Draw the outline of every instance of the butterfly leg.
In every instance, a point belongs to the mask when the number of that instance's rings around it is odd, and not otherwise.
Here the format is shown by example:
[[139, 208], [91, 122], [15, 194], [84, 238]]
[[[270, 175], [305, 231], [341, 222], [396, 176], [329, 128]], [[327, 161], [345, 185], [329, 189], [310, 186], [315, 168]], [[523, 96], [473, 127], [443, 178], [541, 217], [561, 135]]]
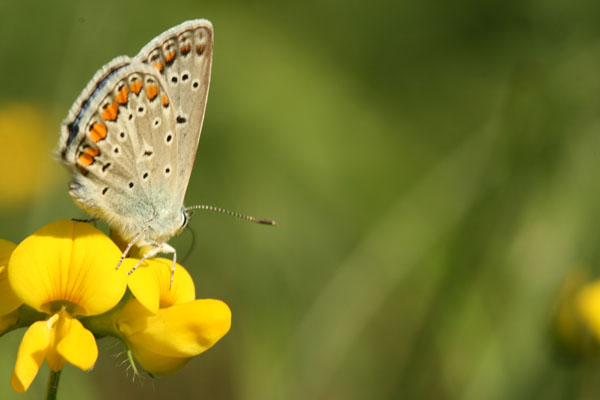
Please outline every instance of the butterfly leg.
[[126, 248], [123, 252], [119, 261], [115, 269], [119, 269], [123, 261], [127, 256], [132, 247], [138, 242], [149, 228], [149, 226], [147, 226], [132, 240], [129, 242]]
[[169, 289], [171, 289], [173, 284], [174, 279], [174, 275], [176, 264], [176, 256], [177, 254], [174, 248], [173, 255], [173, 256], [171, 272], [170, 280], [170, 284]]
[[143, 256], [143, 257], [128, 273], [129, 275], [133, 273], [144, 261], [155, 256], [160, 253], [172, 253], [173, 257], [171, 273], [170, 284], [170, 288], [172, 287], [173, 281], [176, 262], [176, 249], [171, 246], [167, 243], [150, 242], [155, 247]]

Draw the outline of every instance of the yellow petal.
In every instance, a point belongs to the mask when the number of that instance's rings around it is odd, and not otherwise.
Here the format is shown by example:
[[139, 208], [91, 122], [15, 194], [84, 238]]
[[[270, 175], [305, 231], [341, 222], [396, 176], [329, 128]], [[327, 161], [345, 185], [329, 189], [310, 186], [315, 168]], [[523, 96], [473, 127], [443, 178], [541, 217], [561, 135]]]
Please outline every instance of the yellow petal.
[[8, 279], [8, 263], [11, 254], [17, 245], [11, 242], [1, 239], [0, 240], [0, 315], [8, 314], [18, 308], [23, 303], [15, 294], [10, 286]]
[[117, 272], [115, 269], [121, 254], [116, 245], [103, 233], [89, 224], [70, 221], [57, 221], [42, 228], [19, 244], [13, 253], [9, 262], [9, 281], [14, 291], [23, 302], [36, 309], [51, 314], [56, 312], [65, 304], [72, 315], [94, 315], [102, 313], [114, 307], [122, 297], [126, 288], [126, 272], [121, 269]]
[[139, 302], [133, 299], [125, 307], [117, 319], [117, 327], [136, 352], [139, 359], [144, 358], [143, 352], [174, 358], [188, 358], [199, 354], [210, 348], [229, 331], [231, 324], [231, 312], [228, 306], [222, 301], [211, 299], [198, 300], [161, 309], [154, 315], [147, 312]]
[[25, 334], [21, 342], [18, 350], [17, 359], [11, 379], [11, 385], [15, 391], [21, 393], [27, 390], [37, 373], [45, 357], [50, 341], [50, 330], [47, 321], [38, 321], [31, 325]]
[[[195, 289], [193, 281], [188, 272], [181, 265], [176, 264], [173, 280], [173, 285], [170, 289], [172, 261], [164, 258], [153, 258], [147, 260], [137, 268], [135, 272], [130, 275], [128, 285], [131, 291], [141, 304], [154, 314], [161, 308], [168, 307], [177, 304], [189, 302], [195, 299]], [[127, 258], [124, 262], [122, 267], [129, 271], [136, 265], [139, 259], [131, 258]]]
[[70, 316], [63, 309], [48, 319], [47, 323], [50, 328], [50, 341], [46, 355], [46, 363], [52, 371], [60, 371], [65, 367], [66, 361], [57, 351], [56, 346], [57, 342], [61, 339], [69, 328], [71, 320]]
[[92, 368], [98, 356], [98, 350], [95, 339], [92, 333], [83, 327], [79, 320], [70, 318], [70, 323], [68, 329], [64, 336], [58, 341], [56, 349], [59, 354], [70, 363], [85, 371]]

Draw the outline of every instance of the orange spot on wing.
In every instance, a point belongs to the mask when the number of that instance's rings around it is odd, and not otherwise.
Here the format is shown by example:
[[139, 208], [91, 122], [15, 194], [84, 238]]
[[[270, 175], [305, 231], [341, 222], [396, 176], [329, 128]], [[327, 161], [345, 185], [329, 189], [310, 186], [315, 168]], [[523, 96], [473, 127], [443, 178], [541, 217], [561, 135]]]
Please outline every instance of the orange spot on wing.
[[185, 54], [189, 53], [191, 49], [190, 45], [186, 44], [181, 47], [181, 53], [185, 55]]
[[94, 160], [92, 156], [86, 153], [82, 153], [84, 154], [80, 154], [78, 158], [79, 163], [85, 166], [90, 166], [93, 162]]
[[176, 53], [174, 51], [170, 53], [165, 56], [165, 60], [167, 63], [172, 61], [175, 57]]
[[127, 87], [123, 87], [119, 92], [117, 96], [116, 95], [116, 100], [119, 104], [123, 105], [127, 104], [128, 98], [129, 89]]
[[90, 134], [91, 141], [98, 142], [106, 137], [107, 133], [107, 129], [105, 124], [101, 123], [94, 123], [91, 129]]
[[118, 114], [118, 103], [114, 102], [110, 104], [103, 110], [102, 115], [103, 120], [113, 121], [115, 120]]
[[92, 157], [98, 156], [99, 154], [99, 149], [94, 147], [88, 147], [85, 152], [88, 155]]
[[164, 94], [163, 93], [161, 101], [163, 106], [167, 107], [169, 105], [169, 101], [166, 95]]
[[155, 85], [148, 85], [146, 89], [146, 93], [149, 100], [154, 100], [158, 93], [158, 87]]
[[162, 73], [162, 72], [164, 68], [163, 64], [161, 64], [163, 63], [159, 61], [153, 64], [153, 65], [158, 71]]
[[140, 91], [143, 85], [141, 81], [136, 81], [131, 84], [131, 89], [136, 95], [139, 94]]

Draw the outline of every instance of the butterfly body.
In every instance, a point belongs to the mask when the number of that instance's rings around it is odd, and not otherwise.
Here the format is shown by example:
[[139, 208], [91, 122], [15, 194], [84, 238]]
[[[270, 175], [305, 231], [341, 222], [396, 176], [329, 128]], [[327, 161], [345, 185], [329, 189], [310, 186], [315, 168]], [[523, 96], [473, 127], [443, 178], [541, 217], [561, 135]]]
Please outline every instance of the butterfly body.
[[121, 56], [114, 59], [98, 71], [74, 104], [62, 125], [58, 151], [61, 159], [73, 176], [69, 192], [74, 201], [84, 210], [107, 221], [113, 231], [127, 242], [135, 241], [135, 245], [160, 247], [185, 227], [187, 216], [183, 203], [195, 156], [203, 120], [210, 78], [213, 36], [212, 24], [205, 20], [192, 20], [170, 29], [148, 43], [135, 58]]

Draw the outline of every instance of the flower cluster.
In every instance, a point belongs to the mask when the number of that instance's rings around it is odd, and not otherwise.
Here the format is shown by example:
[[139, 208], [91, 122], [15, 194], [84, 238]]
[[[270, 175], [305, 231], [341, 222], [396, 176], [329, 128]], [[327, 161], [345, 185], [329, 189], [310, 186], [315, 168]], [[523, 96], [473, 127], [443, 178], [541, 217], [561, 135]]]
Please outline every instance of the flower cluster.
[[193, 280], [182, 266], [176, 265], [174, 283], [170, 288], [171, 261], [164, 259], [148, 259], [133, 275], [127, 276], [128, 267], [135, 265], [140, 259], [126, 259], [120, 269], [115, 268], [122, 253], [111, 239], [89, 224], [70, 221], [59, 221], [43, 227], [18, 245], [0, 239], [0, 335], [18, 327], [28, 327], [19, 347], [11, 384], [16, 392], [25, 392], [31, 384], [44, 360], [51, 371], [59, 372], [68, 362], [84, 370], [92, 369], [98, 356], [96, 339], [106, 336], [117, 337], [123, 341], [141, 366], [150, 373], [160, 375], [173, 373], [187, 363], [189, 359], [207, 350], [228, 332], [231, 324], [231, 312], [223, 301], [208, 299], [196, 300]]

